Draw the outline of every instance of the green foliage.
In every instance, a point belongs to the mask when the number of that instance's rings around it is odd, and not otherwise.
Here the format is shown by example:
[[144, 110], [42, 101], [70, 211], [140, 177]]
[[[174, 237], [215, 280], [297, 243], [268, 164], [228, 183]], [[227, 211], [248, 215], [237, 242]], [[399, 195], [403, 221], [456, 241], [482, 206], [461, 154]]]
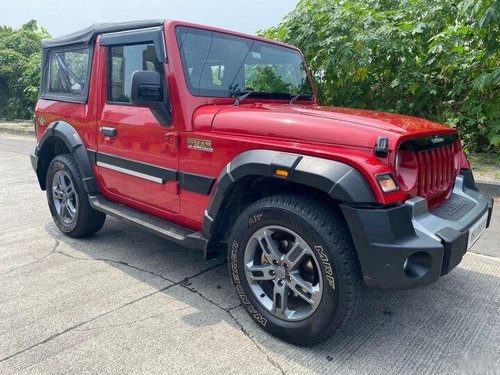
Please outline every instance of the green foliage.
[[259, 65], [254, 67], [250, 73], [248, 73], [247, 86], [256, 91], [269, 92], [281, 92], [285, 93], [290, 92], [294, 92], [292, 87], [293, 85], [289, 83], [286, 83], [278, 72], [276, 67], [274, 66]]
[[302, 49], [313, 72], [322, 104], [366, 108], [421, 116], [458, 128], [469, 150], [483, 151], [500, 146], [500, 0], [302, 0], [292, 12], [276, 27], [260, 32], [264, 36], [296, 45]]
[[50, 38], [50, 34], [42, 28], [38, 27], [36, 21], [32, 20], [25, 24], [20, 28], [15, 30], [8, 27], [0, 27], [0, 117], [5, 117], [9, 119], [20, 118], [26, 119], [33, 117], [33, 111], [37, 98], [40, 79], [41, 51], [40, 43], [42, 39]]

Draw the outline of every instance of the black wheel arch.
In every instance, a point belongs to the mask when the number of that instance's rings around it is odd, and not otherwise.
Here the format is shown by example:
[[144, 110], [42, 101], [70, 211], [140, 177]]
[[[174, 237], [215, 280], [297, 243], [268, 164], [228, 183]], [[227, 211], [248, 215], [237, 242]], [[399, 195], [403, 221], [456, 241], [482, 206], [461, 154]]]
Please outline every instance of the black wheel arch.
[[70, 153], [73, 157], [78, 167], [82, 180], [85, 191], [90, 194], [97, 194], [99, 191], [89, 155], [83, 141], [75, 128], [65, 121], [56, 121], [50, 124], [36, 147], [34, 154], [37, 159], [36, 172], [39, 183], [42, 190], [46, 190], [46, 183], [45, 179], [48, 167], [52, 159], [56, 156], [63, 153]]
[[[275, 184], [295, 192], [299, 190], [316, 192], [323, 199], [351, 204], [372, 204], [377, 202], [368, 183], [358, 170], [342, 162], [310, 156], [271, 150], [251, 150], [240, 154], [227, 164], [217, 179], [217, 183], [204, 217], [203, 226], [203, 231], [210, 239], [218, 236], [223, 217], [228, 215], [225, 211], [228, 204], [238, 196], [242, 189], [255, 189], [255, 185], [245, 186], [246, 182], [259, 178], [267, 183]], [[275, 171], [278, 169], [285, 170], [288, 174], [287, 178], [276, 176]], [[244, 205], [245, 201], [237, 204]]]

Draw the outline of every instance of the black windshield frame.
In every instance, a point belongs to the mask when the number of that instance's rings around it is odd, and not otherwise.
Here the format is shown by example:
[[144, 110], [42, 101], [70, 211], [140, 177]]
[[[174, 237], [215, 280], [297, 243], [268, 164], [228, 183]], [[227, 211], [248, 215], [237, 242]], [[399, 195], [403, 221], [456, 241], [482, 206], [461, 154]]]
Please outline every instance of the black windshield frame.
[[[196, 28], [181, 25], [174, 28], [185, 80], [189, 92], [197, 97], [234, 98], [253, 90], [252, 98], [288, 101], [297, 95], [302, 94], [300, 100], [315, 101], [315, 95], [302, 54], [296, 49], [260, 40], [207, 29]], [[285, 82], [283, 76], [275, 73], [280, 90], [258, 90], [252, 87], [246, 87], [247, 73], [247, 68], [260, 65], [265, 69], [274, 71], [286, 65], [288, 82]], [[186, 39], [191, 36], [205, 37], [206, 41], [202, 46], [205, 50], [197, 49], [186, 57], [185, 45]], [[219, 80], [212, 75], [222, 74], [227, 74], [225, 83], [221, 82], [218, 88], [214, 82], [206, 82]], [[280, 64], [273, 64], [272, 60], [255, 63], [255, 59], [263, 59], [262, 55], [271, 57]], [[227, 49], [222, 50], [221, 45], [217, 46], [214, 39], [220, 42], [228, 41]], [[199, 54], [198, 59], [192, 56], [197, 53]], [[201, 80], [205, 78], [205, 83], [202, 84]], [[227, 64], [228, 60], [233, 64]], [[197, 85], [192, 83], [198, 81]], [[190, 58], [190, 63], [186, 60]]]

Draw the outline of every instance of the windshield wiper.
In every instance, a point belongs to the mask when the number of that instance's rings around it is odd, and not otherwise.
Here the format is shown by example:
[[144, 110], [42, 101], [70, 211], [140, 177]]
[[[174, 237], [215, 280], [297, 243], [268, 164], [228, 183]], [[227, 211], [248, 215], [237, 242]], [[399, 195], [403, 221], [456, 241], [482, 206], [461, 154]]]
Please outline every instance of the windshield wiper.
[[299, 99], [302, 97], [311, 97], [309, 96], [311, 95], [300, 93], [299, 94], [294, 96], [295, 97], [292, 97], [289, 103], [289, 104], [293, 104]]
[[[272, 99], [287, 100], [292, 94], [284, 92], [278, 92], [258, 91], [253, 90], [249, 91], [241, 91], [236, 95], [238, 95], [236, 101], [234, 102], [234, 106], [238, 106], [244, 99], [251, 95], [255, 95], [267, 99]], [[290, 102], [292, 104], [301, 97], [310, 97], [306, 94], [301, 94], [292, 98]]]
[[234, 101], [234, 106], [239, 106], [240, 102], [244, 100], [246, 98], [251, 94], [255, 92], [253, 91], [249, 91], [247, 92], [246, 92], [241, 95], [237, 96], [237, 98], [235, 102]]

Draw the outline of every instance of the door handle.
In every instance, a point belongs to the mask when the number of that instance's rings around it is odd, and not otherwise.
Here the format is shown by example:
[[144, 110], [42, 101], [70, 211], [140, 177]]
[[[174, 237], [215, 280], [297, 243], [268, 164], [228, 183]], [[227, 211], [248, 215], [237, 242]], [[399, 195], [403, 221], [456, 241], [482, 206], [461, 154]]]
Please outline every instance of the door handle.
[[170, 132], [165, 135], [167, 144], [174, 147], [178, 147], [179, 146], [178, 142], [179, 144], [178, 136], [176, 132]]
[[117, 133], [117, 129], [112, 127], [100, 127], [100, 129], [99, 129], [102, 134], [107, 137], [116, 137]]

